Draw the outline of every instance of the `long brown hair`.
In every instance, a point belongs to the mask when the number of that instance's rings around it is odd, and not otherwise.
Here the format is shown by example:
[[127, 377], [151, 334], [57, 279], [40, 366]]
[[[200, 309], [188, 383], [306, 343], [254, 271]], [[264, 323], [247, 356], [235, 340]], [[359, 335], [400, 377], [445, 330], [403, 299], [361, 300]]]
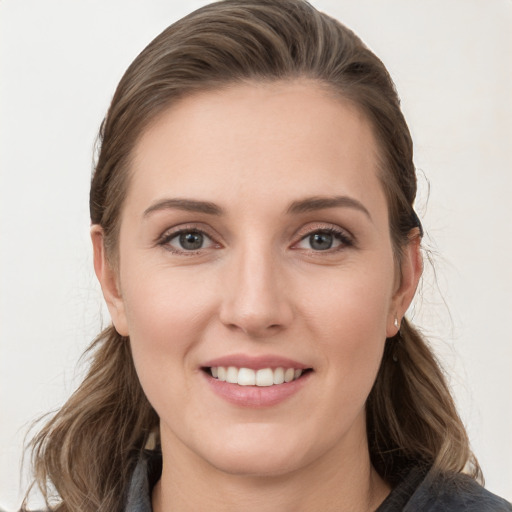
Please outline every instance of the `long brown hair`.
[[[391, 237], [398, 263], [403, 248], [418, 229], [418, 221], [413, 209], [416, 192], [416, 180], [411, 139], [392, 80], [381, 61], [349, 29], [301, 0], [227, 0], [202, 7], [166, 29], [132, 63], [121, 80], [100, 131], [100, 150], [91, 185], [90, 204], [91, 221], [103, 228], [108, 257], [115, 266], [121, 208], [130, 182], [130, 160], [134, 146], [147, 126], [172, 103], [195, 92], [214, 89], [238, 82], [287, 80], [302, 78], [313, 80], [354, 103], [370, 120], [379, 146], [380, 162], [379, 174], [388, 201]], [[89, 349], [92, 360], [88, 374], [77, 390], [32, 442], [35, 483], [57, 511], [122, 511], [125, 490], [134, 466], [150, 435], [158, 427], [158, 418], [142, 391], [134, 367], [128, 341], [110, 327], [100, 334]], [[416, 329], [404, 318], [399, 334], [387, 342], [378, 376], [367, 402], [368, 441], [372, 463], [383, 478], [393, 484], [411, 463], [431, 464], [436, 471], [468, 471], [476, 478], [480, 478], [480, 469], [470, 450], [468, 439], [442, 372], [427, 343]]]

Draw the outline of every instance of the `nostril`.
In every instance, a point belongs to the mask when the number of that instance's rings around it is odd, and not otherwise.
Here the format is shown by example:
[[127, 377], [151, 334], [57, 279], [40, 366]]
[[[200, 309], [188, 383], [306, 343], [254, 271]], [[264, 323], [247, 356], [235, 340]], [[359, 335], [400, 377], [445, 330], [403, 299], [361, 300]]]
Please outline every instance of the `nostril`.
[[224, 324], [229, 330], [234, 332], [237, 331], [242, 332], [252, 337], [263, 338], [267, 336], [276, 334], [284, 328], [284, 325], [280, 323], [272, 323], [266, 324], [264, 320], [247, 316], [247, 317], [240, 319], [239, 322], [229, 322]]

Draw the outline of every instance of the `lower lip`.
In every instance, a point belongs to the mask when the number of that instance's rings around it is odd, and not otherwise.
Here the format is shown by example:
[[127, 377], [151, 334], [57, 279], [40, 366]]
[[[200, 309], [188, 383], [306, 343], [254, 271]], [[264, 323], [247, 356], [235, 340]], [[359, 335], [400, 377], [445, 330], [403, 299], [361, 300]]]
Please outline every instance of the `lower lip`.
[[304, 374], [299, 378], [290, 382], [277, 385], [267, 386], [242, 386], [218, 380], [203, 372], [203, 374], [211, 388], [218, 396], [235, 405], [243, 407], [261, 408], [274, 406], [280, 404], [300, 391], [309, 379], [312, 372], [308, 372]]

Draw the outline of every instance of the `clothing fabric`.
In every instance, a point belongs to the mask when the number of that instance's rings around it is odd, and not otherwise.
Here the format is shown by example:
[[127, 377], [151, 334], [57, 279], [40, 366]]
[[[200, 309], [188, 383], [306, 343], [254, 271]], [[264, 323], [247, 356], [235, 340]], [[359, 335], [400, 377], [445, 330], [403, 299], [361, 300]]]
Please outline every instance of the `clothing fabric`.
[[[375, 512], [512, 512], [512, 505], [503, 499], [491, 493], [466, 475], [458, 474], [444, 475], [440, 477], [435, 477], [427, 470], [416, 467], [409, 471], [401, 481], [391, 492]], [[127, 503], [124, 512], [152, 512], [151, 503], [151, 490], [160, 477], [162, 466], [161, 454], [151, 454], [141, 459], [135, 468], [127, 495]]]
[[446, 474], [435, 477], [430, 471], [417, 467], [410, 470], [400, 483], [395, 487], [375, 512], [512, 512], [512, 505], [503, 499], [493, 494], [480, 485], [472, 478], [463, 474]]

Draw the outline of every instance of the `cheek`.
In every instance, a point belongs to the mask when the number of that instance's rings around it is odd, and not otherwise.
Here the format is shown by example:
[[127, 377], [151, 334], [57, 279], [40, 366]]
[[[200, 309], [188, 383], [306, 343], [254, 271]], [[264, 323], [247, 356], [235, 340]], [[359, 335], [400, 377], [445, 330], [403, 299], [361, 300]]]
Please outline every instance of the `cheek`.
[[336, 333], [342, 337], [348, 345], [359, 346], [362, 339], [370, 341], [376, 337], [382, 340], [386, 338], [386, 330], [387, 320], [392, 303], [393, 287], [393, 274], [380, 266], [371, 271], [362, 271], [355, 268], [347, 268], [333, 274], [313, 288], [314, 292], [309, 294], [309, 298], [303, 307], [305, 315], [320, 328], [328, 332]]
[[189, 361], [189, 353], [201, 340], [201, 334], [205, 329], [214, 307], [211, 295], [206, 292], [204, 277], [185, 272], [174, 272], [170, 269], [152, 269], [138, 273], [138, 279], [126, 279], [123, 294], [129, 333], [136, 366], [142, 381], [145, 373], [152, 374], [152, 369], [165, 371], [182, 372]]
[[189, 276], [181, 277], [179, 273], [161, 269], [157, 270], [137, 273], [138, 279], [129, 281], [123, 290], [132, 354], [139, 380], [146, 396], [160, 417], [169, 420], [169, 411], [181, 410], [187, 419], [186, 424], [191, 424], [189, 404], [194, 396], [191, 378], [196, 372], [197, 361], [193, 356], [195, 347], [201, 343], [202, 335], [207, 327], [208, 317], [207, 311], [211, 311], [211, 297], [201, 292], [200, 281]]
[[389, 312], [392, 302], [393, 279], [392, 273], [386, 272], [381, 267], [372, 272], [358, 272], [354, 269], [340, 274], [336, 280], [332, 280], [327, 287], [327, 292], [321, 294], [315, 293], [307, 305], [309, 325], [314, 332], [318, 343], [317, 348], [323, 359], [330, 381], [330, 388], [336, 396], [343, 389], [343, 400], [355, 407], [361, 407], [370, 391], [379, 368], [386, 339], [386, 329]]

